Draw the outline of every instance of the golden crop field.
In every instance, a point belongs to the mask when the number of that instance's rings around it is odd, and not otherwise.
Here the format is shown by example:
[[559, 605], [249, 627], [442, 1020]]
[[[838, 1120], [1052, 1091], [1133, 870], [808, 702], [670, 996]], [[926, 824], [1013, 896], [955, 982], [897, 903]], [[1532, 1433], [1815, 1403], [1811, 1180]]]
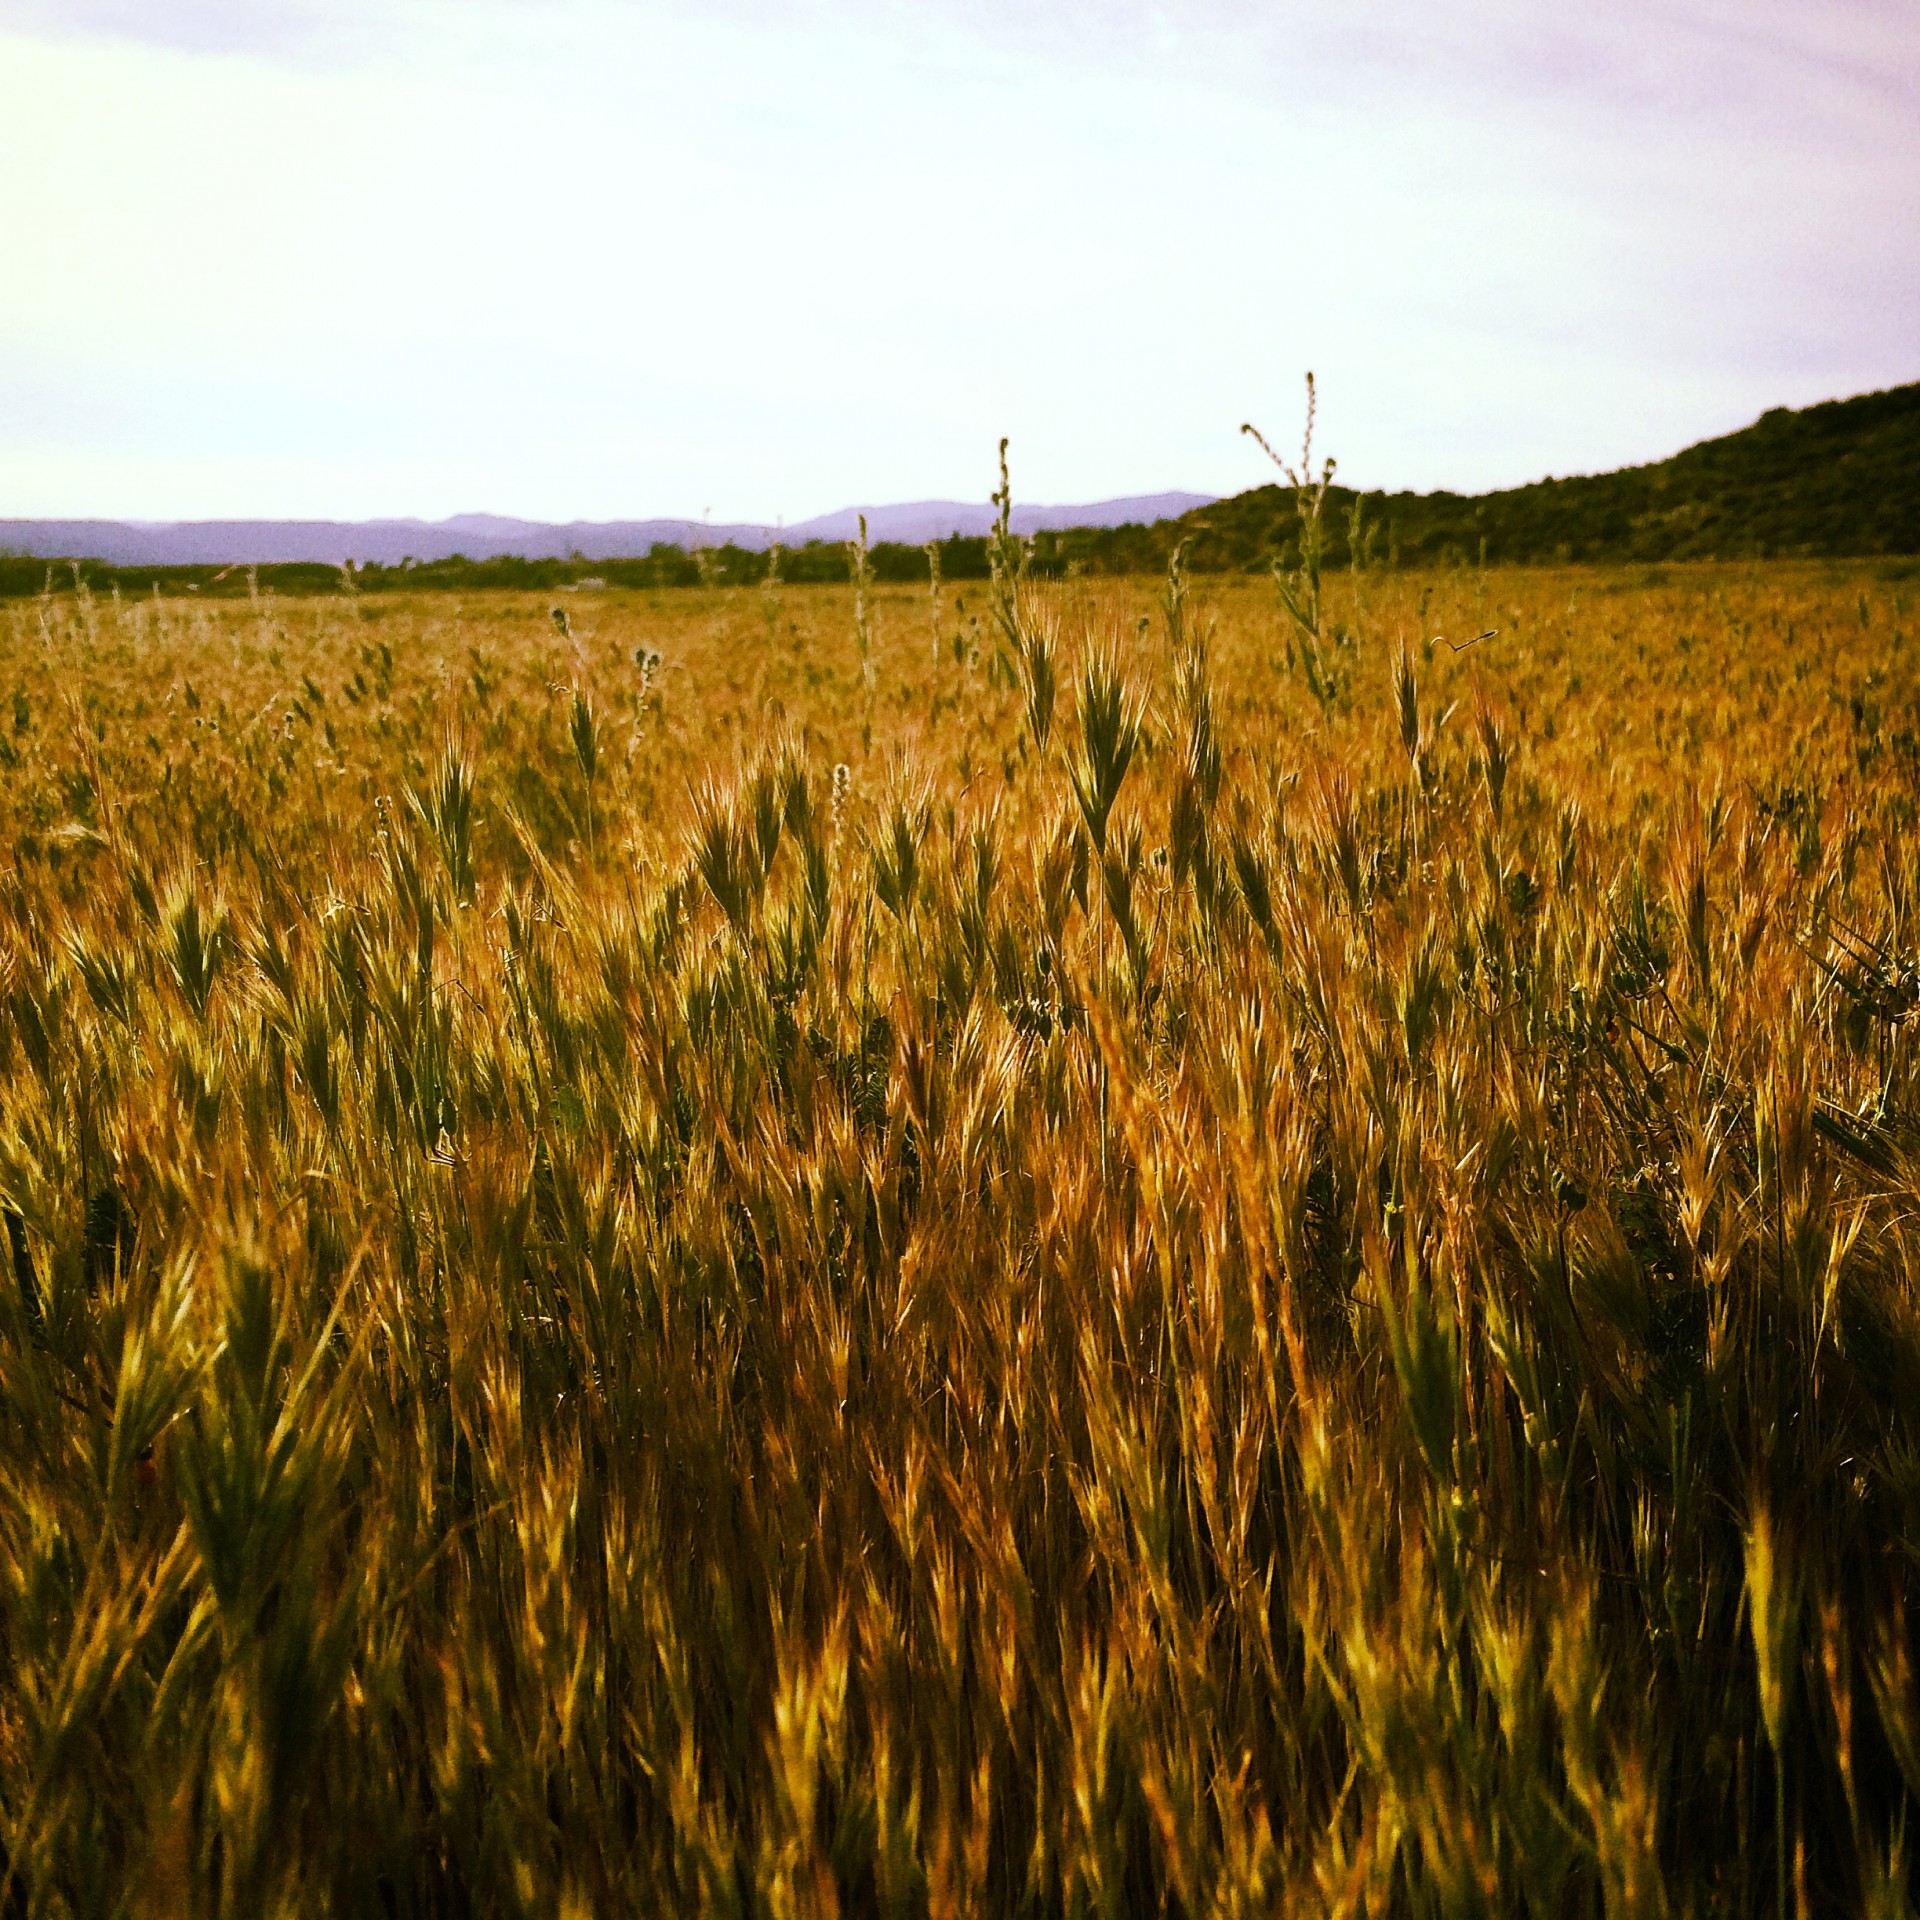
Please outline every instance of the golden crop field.
[[0, 1911], [55, 1914], [1906, 1914], [1920, 1834], [1920, 1697], [1907, 1593], [1920, 1562], [1920, 701], [1913, 578], [1862, 565], [1400, 574], [1272, 581], [1017, 581], [971, 586], [468, 597], [108, 601], [70, 590], [0, 610], [0, 1189], [12, 1257], [0, 1309]]

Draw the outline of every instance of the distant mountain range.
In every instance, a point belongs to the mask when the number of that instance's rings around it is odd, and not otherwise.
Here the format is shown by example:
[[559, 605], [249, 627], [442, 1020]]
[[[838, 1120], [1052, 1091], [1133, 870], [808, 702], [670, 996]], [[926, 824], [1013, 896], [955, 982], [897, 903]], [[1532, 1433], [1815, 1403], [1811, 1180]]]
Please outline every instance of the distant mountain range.
[[[1324, 505], [1328, 564], [1346, 565], [1355, 505], [1371, 562], [1413, 566], [1920, 554], [1920, 383], [1795, 410], [1774, 408], [1749, 426], [1650, 464], [1480, 494], [1329, 491]], [[92, 560], [143, 592], [168, 568], [176, 585], [199, 591], [245, 590], [245, 583], [219, 571], [250, 564], [287, 570], [274, 576], [283, 591], [333, 591], [342, 560], [369, 568], [368, 585], [557, 587], [597, 576], [610, 585], [743, 584], [766, 574], [765, 550], [777, 540], [791, 552], [781, 571], [792, 582], [846, 578], [838, 543], [853, 538], [862, 511], [881, 580], [927, 579], [923, 543], [941, 540], [944, 578], [984, 578], [991, 507], [937, 500], [841, 510], [785, 529], [665, 519], [552, 525], [474, 513], [442, 521], [133, 523], [102, 521], [0, 521], [0, 596], [41, 591], [48, 560]], [[1015, 529], [1032, 537], [1035, 572], [1143, 573], [1162, 569], [1177, 545], [1195, 572], [1260, 571], [1297, 550], [1298, 514], [1292, 489], [1269, 484], [1225, 499], [1175, 492], [1056, 507], [1015, 507]]]
[[[995, 520], [993, 507], [947, 500], [842, 509], [786, 528], [669, 519], [551, 524], [478, 513], [441, 520], [128, 522], [103, 520], [0, 520], [0, 553], [40, 559], [89, 559], [120, 568], [299, 563], [398, 565], [405, 560], [428, 563], [454, 558], [584, 559], [594, 561], [641, 557], [661, 543], [688, 549], [727, 546], [758, 552], [771, 546], [852, 540], [864, 512], [869, 542], [909, 544], [988, 534]], [[1013, 525], [1019, 533], [1157, 523], [1176, 518], [1215, 499], [1198, 493], [1172, 492], [1078, 505], [1014, 508]]]

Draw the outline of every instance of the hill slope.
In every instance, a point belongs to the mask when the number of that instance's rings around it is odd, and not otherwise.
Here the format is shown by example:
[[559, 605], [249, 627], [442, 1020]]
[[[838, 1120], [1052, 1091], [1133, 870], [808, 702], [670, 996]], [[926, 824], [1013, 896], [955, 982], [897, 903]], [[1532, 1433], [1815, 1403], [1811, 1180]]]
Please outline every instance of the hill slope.
[[[1920, 383], [1798, 410], [1774, 409], [1742, 431], [1698, 444], [1658, 463], [1598, 475], [1553, 479], [1483, 495], [1392, 493], [1364, 494], [1364, 524], [1374, 529], [1376, 557], [1408, 564], [1479, 559], [1504, 563], [1564, 560], [1603, 562], [1783, 556], [1832, 556], [1920, 552]], [[1166, 531], [1191, 541], [1189, 562], [1202, 571], [1259, 567], [1294, 545], [1298, 523], [1292, 491], [1277, 485], [1252, 490], [1187, 514]], [[1354, 491], [1330, 488], [1326, 510], [1334, 557], [1344, 564]]]

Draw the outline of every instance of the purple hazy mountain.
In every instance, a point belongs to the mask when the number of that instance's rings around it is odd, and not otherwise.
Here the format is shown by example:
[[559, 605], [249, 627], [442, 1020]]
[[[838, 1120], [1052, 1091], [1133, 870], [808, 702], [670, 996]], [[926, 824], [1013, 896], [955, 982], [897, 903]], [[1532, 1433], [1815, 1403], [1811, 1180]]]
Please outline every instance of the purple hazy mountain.
[[[948, 501], [929, 501], [886, 506], [841, 509], [786, 530], [780, 537], [789, 544], [803, 544], [806, 540], [841, 541], [854, 539], [860, 515], [865, 514], [869, 542], [890, 541], [916, 545], [957, 534], [976, 537], [991, 532], [996, 514], [991, 506]], [[1082, 527], [1110, 527], [1170, 520], [1212, 501], [1216, 497], [1179, 491], [1078, 505], [1013, 507], [1013, 529], [1022, 534]]]
[[[444, 520], [387, 519], [356, 522], [248, 520], [162, 522], [93, 520], [0, 520], [0, 552], [46, 559], [87, 559], [118, 566], [268, 564], [293, 562], [397, 564], [463, 557], [582, 558], [593, 560], [641, 557], [657, 542], [689, 548], [729, 544], [762, 551], [776, 540], [788, 546], [853, 539], [864, 511], [869, 540], [919, 544], [957, 534], [977, 537], [992, 530], [992, 507], [946, 500], [842, 509], [787, 528], [668, 519], [552, 524], [479, 513], [457, 515]], [[1012, 523], [1020, 533], [1165, 521], [1215, 499], [1205, 494], [1169, 492], [1080, 505], [1015, 507]]]

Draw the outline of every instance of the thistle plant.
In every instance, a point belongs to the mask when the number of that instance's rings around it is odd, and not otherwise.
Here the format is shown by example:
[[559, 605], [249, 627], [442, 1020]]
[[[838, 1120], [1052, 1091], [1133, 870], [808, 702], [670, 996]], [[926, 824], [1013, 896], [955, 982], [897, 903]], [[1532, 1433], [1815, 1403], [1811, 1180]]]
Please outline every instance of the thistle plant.
[[629, 765], [637, 754], [645, 734], [648, 716], [659, 704], [656, 682], [664, 663], [662, 655], [655, 649], [642, 645], [633, 649], [632, 658], [638, 675], [632, 698], [632, 715], [626, 752]]
[[1019, 596], [1031, 555], [1028, 543], [1013, 532], [1011, 488], [1008, 461], [1008, 439], [1003, 436], [999, 443], [999, 485], [992, 498], [996, 518], [988, 542], [991, 605], [1001, 647], [1015, 659], [1022, 649]]
[[1257, 427], [1244, 423], [1240, 431], [1253, 438], [1283, 476], [1294, 495], [1297, 530], [1297, 559], [1289, 566], [1284, 556], [1274, 560], [1272, 577], [1291, 626], [1292, 636], [1309, 690], [1325, 717], [1330, 717], [1347, 696], [1352, 672], [1341, 656], [1351, 652], [1353, 638], [1346, 627], [1327, 621], [1323, 602], [1322, 575], [1326, 546], [1323, 509], [1336, 466], [1332, 458], [1325, 459], [1317, 476], [1313, 470], [1312, 445], [1317, 399], [1313, 373], [1306, 373], [1306, 416], [1300, 460], [1297, 468], [1281, 458]]

